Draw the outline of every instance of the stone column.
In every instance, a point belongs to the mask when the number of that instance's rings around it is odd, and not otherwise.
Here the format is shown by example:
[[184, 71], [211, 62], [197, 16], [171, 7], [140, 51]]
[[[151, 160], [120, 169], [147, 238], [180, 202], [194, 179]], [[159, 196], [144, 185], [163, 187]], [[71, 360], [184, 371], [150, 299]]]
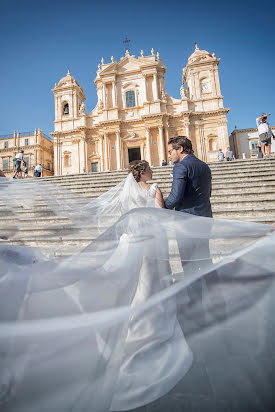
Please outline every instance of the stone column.
[[117, 106], [116, 90], [116, 86], [114, 80], [112, 83], [112, 96], [113, 108]]
[[[55, 136], [53, 141], [54, 153], [54, 175], [58, 175], [59, 171], [58, 158], [58, 138], [56, 137]], [[35, 159], [33, 159], [34, 164], [35, 162]], [[35, 166], [35, 164], [31, 165], [34, 166]]]
[[120, 170], [121, 168], [121, 158], [120, 141], [120, 133], [118, 132], [116, 132], [116, 154], [117, 166], [117, 170]]
[[124, 143], [121, 139], [120, 143], [121, 153], [121, 167], [122, 169], [125, 168], [125, 164], [124, 153]]
[[105, 136], [101, 135], [99, 141], [99, 145], [100, 161], [100, 171], [102, 172], [104, 170], [103, 165], [104, 164], [103, 161], [103, 141], [104, 137]]
[[196, 73], [195, 76], [195, 83], [196, 97], [197, 99], [201, 99], [201, 87], [199, 77], [199, 73]]
[[140, 149], [141, 155], [141, 160], [144, 160], [144, 143], [141, 143]]
[[220, 84], [219, 80], [218, 69], [214, 69], [213, 73], [216, 89], [216, 93], [219, 97], [221, 94]]
[[159, 140], [160, 144], [159, 149], [160, 165], [161, 167], [162, 163], [162, 160], [166, 160], [164, 158], [165, 154], [164, 150], [163, 135], [163, 126], [159, 126], [158, 128], [159, 134]]
[[206, 143], [205, 141], [204, 132], [204, 121], [202, 120], [200, 120], [198, 126], [198, 130], [200, 146], [201, 156], [201, 160], [206, 161], [207, 161]]
[[166, 147], [168, 147], [168, 142], [170, 137], [169, 130], [169, 126], [168, 124], [166, 128], [165, 126], [165, 135]]
[[107, 135], [108, 134], [104, 133], [104, 161], [105, 165], [104, 166], [104, 170], [109, 170], [108, 165], [108, 148], [107, 139]]
[[146, 154], [147, 160], [149, 164], [150, 166], [151, 164], [151, 157], [150, 140], [150, 128], [146, 128]]
[[85, 168], [85, 172], [86, 171], [85, 152], [85, 142], [83, 138], [79, 141], [79, 146], [78, 144], [79, 150], [79, 169], [80, 173], [83, 173]]
[[144, 79], [144, 90], [145, 102], [148, 102], [147, 89], [146, 79], [146, 75], [143, 75]]
[[35, 165], [39, 164], [38, 163], [38, 150], [35, 150]]
[[187, 120], [184, 121], [185, 130], [185, 134], [188, 138], [189, 136], [189, 130], [190, 122]]
[[157, 74], [155, 74], [157, 73], [153, 74], [153, 97], [154, 101], [158, 100], [158, 95], [157, 80]]
[[103, 91], [102, 89], [103, 97], [103, 106], [105, 110], [107, 107], [106, 91], [106, 86], [104, 82], [103, 83]]

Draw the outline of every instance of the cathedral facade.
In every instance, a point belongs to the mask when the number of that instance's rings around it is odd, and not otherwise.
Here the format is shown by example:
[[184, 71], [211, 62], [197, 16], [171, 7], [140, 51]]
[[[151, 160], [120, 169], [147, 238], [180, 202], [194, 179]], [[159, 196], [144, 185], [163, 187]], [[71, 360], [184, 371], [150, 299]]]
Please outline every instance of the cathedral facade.
[[81, 173], [125, 169], [132, 160], [145, 159], [153, 166], [160, 166], [163, 160], [167, 160], [167, 143], [169, 138], [178, 135], [186, 135], [191, 139], [195, 154], [204, 161], [217, 161], [217, 153], [220, 148], [224, 151], [229, 145], [227, 125], [227, 114], [229, 110], [223, 107], [223, 98], [221, 94], [218, 70], [220, 59], [204, 50], [200, 50], [196, 44], [195, 51], [189, 58], [186, 66], [183, 70], [180, 100], [169, 96], [165, 89], [165, 77], [166, 69], [159, 55], [152, 49], [148, 57], [141, 50], [141, 55], [137, 58], [126, 51], [125, 55], [117, 63], [112, 56], [110, 62], [106, 63], [103, 58], [99, 65], [95, 81], [98, 101], [96, 107], [89, 113], [85, 114], [85, 93], [69, 71], [52, 90], [55, 98], [55, 116], [53, 137], [54, 151], [54, 175], [76, 174]]

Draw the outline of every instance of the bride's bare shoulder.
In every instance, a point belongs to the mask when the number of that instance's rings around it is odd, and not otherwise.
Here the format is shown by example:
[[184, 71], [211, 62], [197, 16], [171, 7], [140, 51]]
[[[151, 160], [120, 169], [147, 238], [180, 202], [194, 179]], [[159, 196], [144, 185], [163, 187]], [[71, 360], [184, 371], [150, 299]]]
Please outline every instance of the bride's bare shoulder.
[[150, 185], [144, 182], [138, 182], [138, 184], [141, 188], [145, 190], [149, 190], [150, 189]]

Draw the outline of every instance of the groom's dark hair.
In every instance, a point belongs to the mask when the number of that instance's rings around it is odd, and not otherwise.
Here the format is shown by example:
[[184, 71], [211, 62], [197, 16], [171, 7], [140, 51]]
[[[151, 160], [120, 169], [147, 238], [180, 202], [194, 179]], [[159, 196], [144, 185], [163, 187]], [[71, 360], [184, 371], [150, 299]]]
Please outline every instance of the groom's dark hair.
[[175, 148], [176, 150], [180, 148], [180, 145], [183, 149], [183, 153], [189, 154], [193, 154], [194, 152], [192, 147], [192, 143], [190, 139], [189, 139], [185, 136], [176, 136], [178, 137], [173, 137], [169, 139], [168, 144], [171, 144], [174, 150]]

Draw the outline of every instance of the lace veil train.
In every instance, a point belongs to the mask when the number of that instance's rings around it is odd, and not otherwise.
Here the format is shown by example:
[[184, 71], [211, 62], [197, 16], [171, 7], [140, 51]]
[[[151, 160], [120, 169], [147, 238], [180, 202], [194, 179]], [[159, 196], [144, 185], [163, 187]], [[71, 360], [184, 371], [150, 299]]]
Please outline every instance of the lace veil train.
[[[58, 259], [38, 248], [0, 244], [1, 265], [0, 270], [0, 403], [2, 411], [90, 411], [129, 410], [155, 400], [168, 393], [163, 401], [189, 402], [180, 410], [190, 410], [190, 401], [204, 403], [206, 410], [268, 410], [273, 405], [272, 388], [274, 377], [270, 371], [270, 362], [274, 357], [274, 309], [275, 304], [274, 265], [275, 236], [271, 226], [251, 223], [204, 218], [157, 208], [152, 195], [140, 189], [130, 174], [126, 180], [99, 198], [89, 202], [54, 185], [32, 182], [12, 182], [2, 179], [0, 185], [2, 211], [10, 211], [13, 221], [7, 229], [11, 244], [23, 222], [21, 211], [39, 207], [41, 199], [55, 215], [70, 219], [74, 236], [85, 233], [93, 234], [91, 243], [76, 254], [69, 247], [69, 256]], [[203, 388], [206, 383], [210, 385], [206, 392]]]

